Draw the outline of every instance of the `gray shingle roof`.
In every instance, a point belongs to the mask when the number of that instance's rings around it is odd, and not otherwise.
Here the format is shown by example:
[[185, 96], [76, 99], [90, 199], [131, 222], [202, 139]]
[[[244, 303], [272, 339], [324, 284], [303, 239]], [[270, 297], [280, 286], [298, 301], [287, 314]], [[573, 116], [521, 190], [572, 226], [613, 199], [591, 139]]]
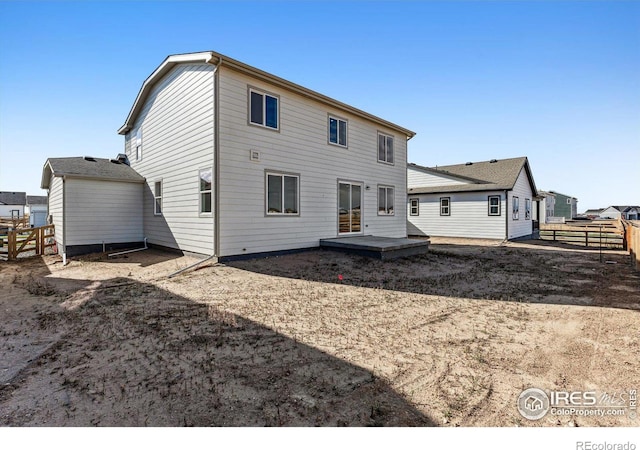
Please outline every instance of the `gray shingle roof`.
[[26, 205], [26, 192], [12, 192], [4, 191], [0, 193], [0, 203], [7, 205]]
[[427, 168], [413, 164], [412, 166], [432, 173], [458, 177], [468, 184], [440, 186], [420, 187], [410, 188], [408, 194], [430, 193], [484, 191], [497, 190], [509, 190], [513, 188], [521, 171], [524, 167], [534, 192], [536, 192], [535, 184], [526, 157], [486, 161]]
[[48, 197], [46, 196], [35, 196], [27, 195], [27, 204], [32, 205], [46, 205]]
[[54, 176], [63, 176], [127, 182], [144, 182], [144, 178], [128, 165], [108, 159], [101, 158], [79, 157], [66, 157], [62, 158], [49, 158], [43, 170], [43, 177], [41, 187], [48, 188], [49, 179], [44, 175], [48, 168], [52, 171]]

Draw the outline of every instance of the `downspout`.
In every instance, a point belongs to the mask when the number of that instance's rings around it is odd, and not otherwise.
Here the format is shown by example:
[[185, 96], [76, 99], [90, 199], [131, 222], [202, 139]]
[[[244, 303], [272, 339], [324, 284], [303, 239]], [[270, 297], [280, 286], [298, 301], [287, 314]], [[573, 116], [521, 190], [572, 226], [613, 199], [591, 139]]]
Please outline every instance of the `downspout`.
[[509, 241], [509, 227], [508, 208], [509, 204], [508, 197], [508, 190], [505, 190], [505, 237], [505, 241]]
[[[220, 153], [219, 136], [219, 77], [218, 70], [223, 61], [221, 55], [214, 67], [213, 72], [213, 90], [214, 102], [213, 106], [214, 112], [213, 124], [214, 130], [213, 154], [214, 190], [214, 228], [213, 233], [214, 243], [213, 256], [219, 256], [220, 252], [220, 188], [220, 170], [219, 157]], [[210, 59], [205, 62], [212, 65], [213, 55], [212, 53]]]
[[62, 216], [63, 221], [62, 228], [62, 242], [63, 240], [62, 250], [63, 266], [67, 266], [66, 243], [66, 228], [67, 224], [66, 201], [67, 196], [66, 189], [66, 176], [63, 176], [62, 179]]

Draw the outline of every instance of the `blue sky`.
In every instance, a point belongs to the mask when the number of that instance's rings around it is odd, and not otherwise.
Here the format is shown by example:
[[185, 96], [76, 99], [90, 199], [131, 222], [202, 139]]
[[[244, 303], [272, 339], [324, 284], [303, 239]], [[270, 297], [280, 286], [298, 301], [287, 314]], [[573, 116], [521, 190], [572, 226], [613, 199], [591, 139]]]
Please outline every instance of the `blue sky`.
[[640, 2], [588, 1], [323, 2], [48, 2], [0, 1], [0, 189], [40, 194], [41, 168], [48, 157], [91, 155], [110, 158], [123, 150], [123, 137], [115, 133], [125, 119], [143, 81], [169, 54], [214, 50], [367, 111], [417, 132], [409, 144], [409, 162], [432, 166], [528, 155], [538, 188], [578, 196], [580, 210], [617, 204], [640, 204]]

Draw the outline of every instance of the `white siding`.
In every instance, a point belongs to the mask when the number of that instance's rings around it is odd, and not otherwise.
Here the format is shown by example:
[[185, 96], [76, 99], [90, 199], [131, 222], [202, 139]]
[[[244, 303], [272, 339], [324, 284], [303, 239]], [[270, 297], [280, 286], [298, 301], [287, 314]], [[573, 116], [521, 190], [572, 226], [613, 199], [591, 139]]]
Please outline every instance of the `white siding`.
[[622, 214], [620, 211], [613, 207], [609, 207], [607, 208], [601, 212], [599, 216], [602, 218], [606, 218], [619, 219], [621, 218]]
[[[125, 137], [125, 150], [134, 169], [147, 180], [144, 191], [144, 233], [150, 243], [205, 254], [212, 254], [214, 250], [214, 222], [212, 214], [199, 215], [199, 169], [213, 168], [214, 134], [214, 87], [213, 66], [204, 64], [177, 65], [153, 89], [145, 103], [132, 129]], [[161, 181], [163, 186], [162, 215], [154, 216], [154, 181]], [[135, 147], [135, 138], [138, 127], [142, 127], [142, 159], [136, 162]]]
[[470, 184], [463, 181], [450, 177], [433, 174], [427, 172], [411, 166], [408, 166], [407, 171], [407, 184], [409, 188], [423, 187], [455, 185]]
[[22, 205], [0, 205], [0, 217], [11, 217], [12, 215], [12, 210], [18, 210], [20, 216], [24, 215], [25, 211], [25, 207]]
[[64, 225], [63, 202], [64, 183], [62, 178], [51, 176], [48, 197], [48, 215], [53, 216], [53, 223], [55, 226], [55, 239], [57, 244], [58, 252], [61, 253], [64, 251]]
[[144, 237], [142, 232], [143, 228], [142, 219], [140, 212], [142, 205], [142, 185], [138, 183], [131, 183], [95, 180], [67, 179], [65, 183], [65, 246], [107, 243], [141, 242]]
[[[339, 179], [363, 182], [369, 189], [364, 191], [362, 218], [364, 234], [394, 237], [406, 237], [406, 136], [338, 110], [333, 109], [288, 91], [270, 86], [222, 66], [220, 73], [220, 256], [244, 254], [318, 246], [320, 238], [337, 237], [337, 184]], [[300, 175], [300, 215], [296, 217], [265, 217], [265, 173], [266, 169], [274, 171], [290, 172]], [[279, 131], [248, 125], [247, 94], [249, 85], [278, 95], [280, 99]], [[348, 148], [327, 144], [328, 113], [348, 120]], [[395, 216], [377, 216], [377, 185], [395, 186]], [[394, 166], [377, 162], [377, 131], [394, 136]], [[250, 150], [260, 151], [260, 161], [249, 161]]]
[[[499, 239], [505, 239], [506, 214], [511, 212], [505, 208], [505, 194], [503, 190], [494, 192], [481, 192], [438, 194], [423, 194], [416, 196], [412, 195], [408, 198], [419, 198], [419, 216], [408, 216], [410, 234], [433, 236]], [[495, 195], [500, 195], [500, 216], [488, 216], [488, 198]], [[440, 215], [440, 197], [450, 197], [450, 216], [444, 216]]]
[[[507, 212], [508, 216], [508, 238], [512, 239], [532, 234], [533, 206], [531, 210], [532, 212], [530, 219], [525, 218], [525, 211], [526, 199], [530, 199], [533, 204], [533, 194], [531, 188], [525, 169], [522, 168], [512, 191], [509, 191], [508, 208]], [[512, 200], [515, 195], [519, 198], [519, 219], [514, 221], [512, 211]]]

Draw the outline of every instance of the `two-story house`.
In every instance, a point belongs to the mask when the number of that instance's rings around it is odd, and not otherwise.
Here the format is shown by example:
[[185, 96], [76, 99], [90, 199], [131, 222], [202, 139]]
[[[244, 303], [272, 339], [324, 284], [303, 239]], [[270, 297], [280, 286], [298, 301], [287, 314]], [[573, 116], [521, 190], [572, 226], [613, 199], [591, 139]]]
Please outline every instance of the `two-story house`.
[[[225, 258], [317, 247], [320, 239], [342, 236], [370, 235], [406, 238], [406, 185], [407, 141], [416, 133], [395, 124], [301, 86], [215, 52], [202, 52], [168, 56], [144, 82], [119, 133], [125, 137], [125, 153], [131, 168], [145, 180], [142, 186], [142, 233], [132, 233], [138, 241], [142, 234], [151, 245]], [[43, 181], [53, 176], [48, 171]]]

